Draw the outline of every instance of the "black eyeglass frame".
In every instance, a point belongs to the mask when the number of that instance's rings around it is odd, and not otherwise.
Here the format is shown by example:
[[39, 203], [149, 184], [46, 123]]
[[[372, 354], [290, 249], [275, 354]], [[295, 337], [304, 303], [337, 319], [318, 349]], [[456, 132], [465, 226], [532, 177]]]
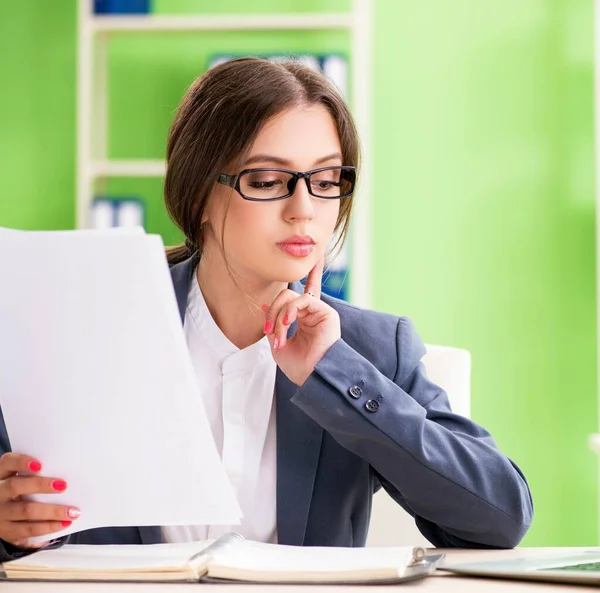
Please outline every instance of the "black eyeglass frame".
[[[353, 194], [356, 182], [356, 167], [352, 166], [330, 166], [304, 172], [300, 172], [278, 168], [256, 168], [246, 169], [235, 175], [221, 174], [218, 179], [219, 183], [229, 186], [239, 193], [242, 198], [250, 201], [265, 202], [277, 201], [286, 199], [292, 196], [296, 188], [298, 182], [301, 178], [305, 180], [309, 194], [316, 198], [325, 199], [342, 199]], [[241, 191], [240, 184], [240, 180], [242, 176], [249, 173], [263, 172], [272, 171], [286, 173], [292, 175], [287, 184], [288, 192], [286, 195], [273, 198], [255, 198], [247, 196]], [[351, 183], [351, 190], [338, 196], [324, 196], [313, 193], [310, 183], [311, 175], [329, 170], [341, 170], [341, 174], [347, 181]]]

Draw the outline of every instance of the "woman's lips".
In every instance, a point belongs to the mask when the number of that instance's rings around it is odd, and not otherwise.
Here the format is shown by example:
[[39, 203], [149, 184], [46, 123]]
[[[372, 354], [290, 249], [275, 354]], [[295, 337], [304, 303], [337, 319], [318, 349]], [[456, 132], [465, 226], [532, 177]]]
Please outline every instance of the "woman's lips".
[[295, 257], [306, 257], [311, 254], [314, 250], [316, 246], [314, 243], [307, 243], [287, 242], [282, 243], [278, 243], [277, 245], [280, 249], [286, 253]]

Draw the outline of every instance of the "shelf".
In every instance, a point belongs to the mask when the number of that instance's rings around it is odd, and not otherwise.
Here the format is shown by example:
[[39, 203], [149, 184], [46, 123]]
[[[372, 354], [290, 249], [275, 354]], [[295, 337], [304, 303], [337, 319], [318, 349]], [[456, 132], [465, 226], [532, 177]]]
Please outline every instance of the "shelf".
[[168, 16], [155, 15], [141, 16], [94, 16], [90, 18], [91, 27], [94, 31], [105, 32], [118, 32], [185, 31], [203, 31], [214, 30], [218, 31], [235, 30], [282, 30], [348, 29], [352, 27], [353, 20], [350, 14], [344, 13], [333, 13], [311, 14], [294, 13], [296, 14], [270, 14], [258, 15], [254, 14], [242, 15]]
[[162, 177], [165, 173], [165, 161], [158, 159], [156, 160], [120, 160], [94, 161], [91, 165], [91, 174], [92, 178], [110, 177]]
[[109, 159], [109, 105], [108, 94], [110, 39], [114, 36], [142, 33], [175, 32], [200, 35], [204, 32], [245, 31], [284, 32], [276, 38], [286, 40], [286, 33], [293, 31], [345, 31], [351, 48], [351, 91], [356, 122], [361, 134], [365, 157], [361, 173], [361, 199], [357, 199], [352, 229], [352, 272], [350, 276], [352, 300], [356, 305], [368, 308], [371, 300], [370, 209], [370, 116], [372, 61], [371, 57], [372, 15], [373, 0], [349, 0], [350, 8], [348, 12], [321, 12], [242, 14], [167, 14], [95, 15], [91, 9], [92, 0], [75, 0], [78, 6], [77, 45], [77, 143], [76, 218], [78, 228], [87, 228], [90, 223], [90, 208], [96, 193], [102, 194], [107, 187], [106, 180], [112, 178], [163, 179], [166, 169], [163, 159]]

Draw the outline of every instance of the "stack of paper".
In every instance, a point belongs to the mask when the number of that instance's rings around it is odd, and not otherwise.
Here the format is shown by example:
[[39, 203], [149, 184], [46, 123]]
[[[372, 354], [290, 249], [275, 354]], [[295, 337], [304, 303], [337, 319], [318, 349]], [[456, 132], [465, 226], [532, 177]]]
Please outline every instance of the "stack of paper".
[[0, 229], [0, 329], [0, 403], [13, 451], [32, 455], [42, 462], [44, 475], [65, 479], [69, 486], [64, 494], [36, 495], [37, 500], [80, 507], [82, 516], [59, 535], [101, 526], [238, 524], [242, 514], [219, 458], [193, 374], [161, 238], [141, 233], [110, 231], [22, 232]]

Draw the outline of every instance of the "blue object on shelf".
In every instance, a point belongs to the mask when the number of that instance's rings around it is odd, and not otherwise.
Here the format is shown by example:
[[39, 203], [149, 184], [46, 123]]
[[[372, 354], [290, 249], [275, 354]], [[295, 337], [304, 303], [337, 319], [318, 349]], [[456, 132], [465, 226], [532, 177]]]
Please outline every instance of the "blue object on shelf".
[[94, 0], [94, 14], [146, 14], [150, 12], [150, 0]]
[[[342, 300], [349, 301], [349, 272], [347, 268], [342, 269], [333, 270], [329, 269], [324, 271], [322, 278], [321, 293]], [[307, 279], [305, 276], [300, 282], [305, 288]]]
[[91, 228], [101, 230], [118, 227], [122, 228], [145, 227], [145, 212], [144, 203], [140, 198], [130, 197], [119, 198], [109, 197], [97, 197], [92, 201], [90, 216], [90, 224]]
[[347, 301], [349, 298], [349, 287], [348, 270], [347, 269], [333, 270], [325, 271], [322, 278], [322, 292], [327, 295]]

